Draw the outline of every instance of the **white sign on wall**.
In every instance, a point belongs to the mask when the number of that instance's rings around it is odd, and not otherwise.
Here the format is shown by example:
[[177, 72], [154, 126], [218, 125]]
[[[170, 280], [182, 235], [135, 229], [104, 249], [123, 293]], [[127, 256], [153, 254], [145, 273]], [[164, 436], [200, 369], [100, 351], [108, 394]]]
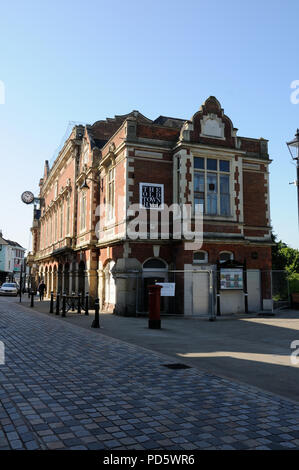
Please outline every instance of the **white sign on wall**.
[[175, 296], [175, 283], [156, 283], [156, 285], [158, 285], [162, 286], [161, 292], [161, 296]]
[[140, 199], [140, 208], [146, 209], [150, 209], [163, 210], [164, 206], [164, 185], [156, 183], [139, 183]]

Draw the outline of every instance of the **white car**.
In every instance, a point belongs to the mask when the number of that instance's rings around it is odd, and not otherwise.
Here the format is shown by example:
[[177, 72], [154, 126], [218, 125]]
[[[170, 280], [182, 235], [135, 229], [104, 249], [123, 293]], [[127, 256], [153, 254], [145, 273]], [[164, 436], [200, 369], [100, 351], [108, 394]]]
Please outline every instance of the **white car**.
[[19, 291], [18, 286], [16, 283], [3, 283], [1, 287], [0, 288], [0, 295], [8, 295], [17, 296]]

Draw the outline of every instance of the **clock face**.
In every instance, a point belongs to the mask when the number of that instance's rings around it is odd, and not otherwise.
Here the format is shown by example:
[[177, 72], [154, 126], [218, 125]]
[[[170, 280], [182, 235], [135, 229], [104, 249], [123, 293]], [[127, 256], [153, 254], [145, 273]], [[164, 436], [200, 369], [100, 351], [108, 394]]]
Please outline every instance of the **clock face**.
[[33, 193], [29, 191], [25, 191], [21, 196], [22, 201], [26, 204], [31, 204], [34, 200], [34, 195]]

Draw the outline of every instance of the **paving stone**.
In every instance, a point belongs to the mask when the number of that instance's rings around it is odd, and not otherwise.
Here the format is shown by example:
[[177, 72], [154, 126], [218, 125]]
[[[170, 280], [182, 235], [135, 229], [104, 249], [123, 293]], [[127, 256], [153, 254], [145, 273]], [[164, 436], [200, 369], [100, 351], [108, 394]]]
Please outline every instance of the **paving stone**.
[[[0, 450], [25, 448], [30, 451], [38, 448], [57, 449], [145, 449], [190, 450], [197, 449], [294, 449], [299, 447], [299, 407], [292, 402], [238, 383], [193, 368], [180, 371], [174, 371], [161, 367], [166, 360], [160, 355], [109, 337], [92, 332], [51, 316], [38, 314], [9, 301], [0, 299], [0, 340], [6, 342], [7, 363], [0, 367]], [[7, 326], [4, 337], [1, 326]]]

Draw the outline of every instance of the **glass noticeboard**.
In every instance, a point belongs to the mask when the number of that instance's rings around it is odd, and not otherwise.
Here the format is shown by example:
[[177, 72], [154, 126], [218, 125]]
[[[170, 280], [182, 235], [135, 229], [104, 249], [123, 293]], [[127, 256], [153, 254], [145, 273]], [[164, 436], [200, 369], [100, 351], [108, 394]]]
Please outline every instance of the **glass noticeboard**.
[[231, 289], [236, 289], [243, 290], [243, 270], [241, 269], [220, 269], [220, 289], [224, 290]]

